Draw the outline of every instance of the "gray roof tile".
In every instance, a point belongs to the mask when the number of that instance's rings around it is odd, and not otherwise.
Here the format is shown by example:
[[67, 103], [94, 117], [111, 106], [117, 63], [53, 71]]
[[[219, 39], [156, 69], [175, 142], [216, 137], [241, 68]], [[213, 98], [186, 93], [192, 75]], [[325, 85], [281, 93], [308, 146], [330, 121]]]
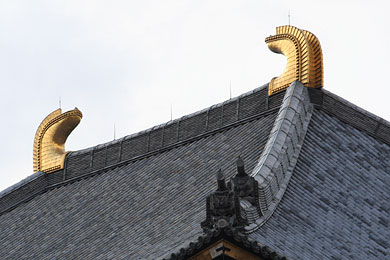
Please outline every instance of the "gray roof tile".
[[267, 223], [251, 235], [252, 238], [271, 247], [280, 253], [295, 259], [385, 259], [390, 255], [389, 232], [388, 224], [390, 204], [389, 198], [390, 176], [390, 166], [388, 158], [390, 157], [390, 147], [360, 131], [321, 111], [316, 110], [312, 117], [302, 150], [288, 188], [279, 206]]
[[276, 115], [275, 113], [267, 116], [155, 155], [107, 171], [98, 175], [47, 191], [28, 202], [21, 204], [13, 210], [0, 216], [0, 255], [8, 259], [29, 259], [33, 258], [48, 259], [55, 257], [63, 259], [153, 259], [166, 256], [183, 246], [183, 241], [191, 241], [201, 233], [200, 223], [205, 219], [205, 198], [215, 187], [214, 173], [220, 166], [227, 176], [232, 176], [236, 159], [239, 154], [243, 157], [248, 168], [253, 168], [257, 161], [264, 146]]
[[[282, 92], [269, 98], [265, 87], [182, 118], [112, 142], [72, 153], [68, 156], [65, 169], [52, 174], [38, 174], [0, 194], [0, 255], [8, 259], [153, 259], [166, 257], [184, 247], [202, 233], [200, 224], [205, 218], [205, 197], [215, 189], [214, 173], [220, 166], [228, 177], [233, 176], [235, 160], [238, 155], [244, 158], [247, 170], [255, 169], [263, 151], [278, 151], [269, 158], [267, 179], [271, 184], [267, 194], [276, 187], [270, 176], [274, 174], [279, 178], [287, 171], [291, 177], [279, 187], [285, 194], [277, 194], [271, 203], [277, 205], [265, 222], [258, 218], [247, 231], [251, 238], [293, 259], [384, 259], [389, 253], [389, 231], [390, 144], [389, 123], [326, 91], [316, 90], [296, 89], [294, 98]], [[271, 128], [274, 134], [282, 130], [279, 140], [264, 149], [266, 142], [272, 138]], [[286, 101], [279, 113], [286, 113], [285, 123], [275, 121], [282, 100]], [[311, 118], [313, 108], [308, 99], [316, 107]]]

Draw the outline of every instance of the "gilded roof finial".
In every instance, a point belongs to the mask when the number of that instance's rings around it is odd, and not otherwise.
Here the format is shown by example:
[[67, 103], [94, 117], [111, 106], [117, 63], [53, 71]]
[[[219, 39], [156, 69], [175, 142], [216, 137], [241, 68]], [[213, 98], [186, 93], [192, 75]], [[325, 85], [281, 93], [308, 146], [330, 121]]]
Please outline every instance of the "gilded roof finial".
[[297, 80], [307, 87], [318, 88], [323, 87], [323, 62], [321, 46], [315, 35], [309, 32], [290, 25], [282, 26], [276, 28], [276, 35], [265, 38], [265, 41], [271, 51], [285, 55], [287, 59], [286, 69], [280, 77], [274, 78], [271, 81], [269, 85], [269, 95], [282, 91], [288, 87], [293, 81]]
[[65, 149], [65, 143], [68, 137], [73, 130], [79, 123], [82, 117], [82, 113], [76, 108], [68, 112], [62, 113], [61, 109], [58, 109], [49, 114], [41, 123], [36, 132], [34, 141], [33, 156], [33, 164], [34, 172], [41, 171], [48, 173], [64, 168], [64, 162], [66, 154]]

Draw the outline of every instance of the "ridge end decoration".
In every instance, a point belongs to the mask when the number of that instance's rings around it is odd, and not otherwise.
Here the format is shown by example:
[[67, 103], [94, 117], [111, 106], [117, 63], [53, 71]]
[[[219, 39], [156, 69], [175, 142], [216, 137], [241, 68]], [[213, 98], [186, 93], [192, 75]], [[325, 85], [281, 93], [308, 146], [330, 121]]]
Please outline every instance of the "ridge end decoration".
[[301, 82], [304, 86], [314, 88], [323, 88], [323, 58], [321, 46], [319, 41], [315, 35], [308, 31], [300, 29], [293, 26], [287, 25], [285, 26], [276, 27], [276, 35], [267, 37], [265, 40], [269, 49], [273, 52], [286, 56], [287, 60], [287, 64], [285, 70], [281, 76], [273, 78], [270, 82], [269, 85], [268, 95], [270, 96], [286, 89], [293, 81], [297, 80]]
[[81, 121], [82, 115], [81, 111], [76, 108], [75, 109], [62, 113], [62, 109], [58, 109], [49, 114], [40, 124], [36, 132], [34, 140], [33, 153], [33, 171], [36, 172], [41, 171], [47, 173], [53, 172], [64, 168], [64, 163], [67, 152], [65, 152], [65, 143], [68, 137]]

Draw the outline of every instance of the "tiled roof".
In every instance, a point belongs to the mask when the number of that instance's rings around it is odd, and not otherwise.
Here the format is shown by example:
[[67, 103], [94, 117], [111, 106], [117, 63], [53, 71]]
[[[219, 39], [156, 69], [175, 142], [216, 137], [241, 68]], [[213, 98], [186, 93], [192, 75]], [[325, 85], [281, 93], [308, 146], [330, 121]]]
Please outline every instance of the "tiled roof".
[[294, 82], [287, 91], [267, 97], [267, 85], [236, 98], [182, 118], [112, 142], [72, 153], [67, 157], [65, 170], [50, 174], [39, 173], [0, 193], [0, 255], [13, 259], [33, 258], [46, 259], [157, 259], [170, 256], [202, 234], [200, 224], [205, 218], [205, 199], [215, 188], [214, 173], [221, 167], [229, 179], [234, 173], [234, 163], [239, 154], [244, 160], [246, 169], [259, 183], [258, 198], [260, 210], [242, 200], [241, 205], [250, 223], [245, 230], [250, 237], [288, 257], [302, 259], [350, 258], [357, 259], [383, 259], [389, 252], [388, 229], [390, 163], [386, 161], [390, 152], [390, 124], [375, 116], [324, 90], [304, 88], [299, 82]]
[[67, 183], [44, 193], [0, 216], [0, 255], [10, 259], [35, 258], [46, 259], [155, 259], [171, 254], [173, 250], [181, 248], [184, 241], [190, 240], [201, 234], [200, 222], [205, 219], [204, 204], [205, 198], [215, 185], [214, 175], [220, 166], [227, 176], [234, 174], [234, 166], [237, 156], [241, 155], [250, 169], [254, 167], [266, 142], [277, 112], [277, 111], [204, 137], [156, 154], [141, 158], [81, 180]]
[[13, 209], [21, 203], [25, 202], [39, 194], [56, 187], [101, 173], [132, 162], [173, 149], [242, 124], [262, 117], [267, 114], [277, 112], [283, 97], [283, 93], [271, 97], [267, 96], [267, 85], [261, 87], [237, 97], [203, 110], [132, 135], [126, 136], [120, 139], [90, 148], [70, 153], [66, 158], [65, 169], [51, 174], [34, 174], [17, 184], [0, 193], [0, 214]]
[[382, 142], [322, 111], [316, 110], [313, 114], [301, 153], [286, 193], [274, 214], [260, 229], [250, 235], [254, 239], [266, 244], [280, 253], [295, 259], [386, 259], [390, 254], [389, 232], [390, 192], [390, 160], [390, 146]]

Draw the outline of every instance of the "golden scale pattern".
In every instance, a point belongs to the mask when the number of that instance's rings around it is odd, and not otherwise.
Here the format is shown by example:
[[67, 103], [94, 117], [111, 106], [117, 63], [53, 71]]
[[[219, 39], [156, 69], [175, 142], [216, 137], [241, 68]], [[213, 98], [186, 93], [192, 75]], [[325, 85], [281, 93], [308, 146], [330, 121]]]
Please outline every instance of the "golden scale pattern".
[[287, 59], [287, 63], [286, 68], [280, 77], [274, 78], [271, 81], [269, 85], [269, 95], [272, 95], [286, 89], [293, 81], [297, 80], [307, 87], [318, 88], [323, 87], [323, 60], [321, 46], [316, 36], [308, 31], [292, 26], [281, 26], [276, 28], [276, 35], [267, 37], [265, 41], [272, 52], [283, 54]]
[[42, 171], [48, 173], [64, 168], [64, 162], [66, 154], [65, 149], [65, 143], [67, 138], [73, 130], [79, 123], [82, 117], [82, 113], [76, 108], [67, 112], [63, 113], [61, 109], [58, 109], [49, 114], [41, 123], [38, 128], [35, 135], [33, 151], [33, 168], [34, 172]]

